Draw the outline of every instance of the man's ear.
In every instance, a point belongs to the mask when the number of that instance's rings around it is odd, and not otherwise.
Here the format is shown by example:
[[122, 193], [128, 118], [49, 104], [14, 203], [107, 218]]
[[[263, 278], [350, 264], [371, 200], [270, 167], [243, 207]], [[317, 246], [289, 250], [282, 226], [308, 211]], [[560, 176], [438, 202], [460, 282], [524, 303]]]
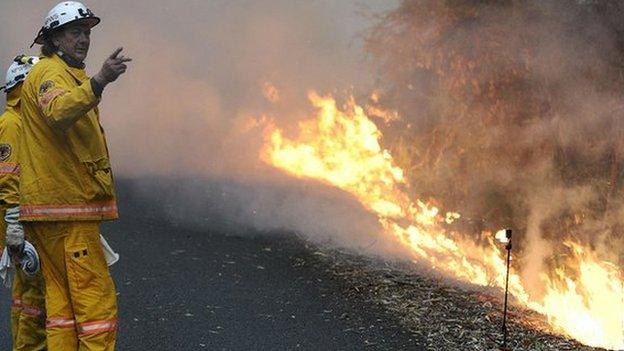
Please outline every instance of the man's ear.
[[62, 35], [63, 31], [57, 31], [57, 32], [52, 34], [51, 39], [52, 43], [55, 47], [59, 47], [60, 45], [60, 38]]

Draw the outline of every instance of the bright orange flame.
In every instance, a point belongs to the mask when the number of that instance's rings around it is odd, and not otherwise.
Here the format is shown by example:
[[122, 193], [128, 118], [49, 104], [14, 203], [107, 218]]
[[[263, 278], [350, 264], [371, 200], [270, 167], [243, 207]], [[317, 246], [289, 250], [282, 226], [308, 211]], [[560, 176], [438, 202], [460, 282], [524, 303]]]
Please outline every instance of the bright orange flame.
[[379, 106], [380, 96], [380, 91], [375, 91], [371, 94], [370, 99], [373, 104], [366, 106], [366, 111], [367, 115], [383, 119], [387, 123], [401, 119], [397, 111], [391, 110], [386, 109]]
[[[316, 118], [299, 123], [300, 134], [297, 139], [287, 139], [279, 129], [269, 125], [266, 144], [261, 157], [268, 163], [300, 178], [313, 178], [335, 186], [356, 196], [365, 207], [377, 215], [385, 233], [395, 237], [410, 249], [416, 259], [427, 262], [435, 268], [457, 278], [477, 285], [504, 287], [506, 267], [503, 251], [488, 232], [487, 245], [479, 245], [469, 238], [447, 230], [443, 223], [450, 223], [461, 216], [455, 213], [440, 214], [439, 209], [418, 199], [412, 201], [405, 191], [407, 183], [402, 170], [394, 164], [391, 154], [380, 146], [381, 132], [351, 97], [344, 108], [339, 110], [333, 97], [322, 97], [311, 91], [309, 99], [318, 112]], [[624, 348], [624, 336], [622, 331], [623, 303], [621, 272], [612, 264], [601, 261], [590, 251], [573, 242], [565, 242], [573, 253], [563, 267], [553, 274], [541, 276], [547, 293], [540, 297], [529, 296], [518, 274], [510, 273], [509, 289], [519, 302], [547, 316], [554, 330], [569, 335], [587, 345], [619, 349]]]

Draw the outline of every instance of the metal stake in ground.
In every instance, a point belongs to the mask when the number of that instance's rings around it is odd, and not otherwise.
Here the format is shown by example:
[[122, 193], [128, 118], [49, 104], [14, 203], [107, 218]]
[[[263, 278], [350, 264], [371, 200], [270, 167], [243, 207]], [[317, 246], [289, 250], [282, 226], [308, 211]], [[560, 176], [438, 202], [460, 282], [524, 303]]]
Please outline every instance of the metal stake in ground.
[[506, 276], [505, 295], [504, 302], [503, 321], [502, 325], [503, 337], [503, 342], [501, 350], [507, 351], [511, 351], [511, 349], [507, 348], [507, 336], [508, 332], [506, 323], [507, 319], [508, 292], [509, 271], [510, 265], [512, 244], [511, 240], [512, 236], [512, 229], [505, 229], [505, 235], [507, 242], [505, 247], [507, 251], [507, 261]]

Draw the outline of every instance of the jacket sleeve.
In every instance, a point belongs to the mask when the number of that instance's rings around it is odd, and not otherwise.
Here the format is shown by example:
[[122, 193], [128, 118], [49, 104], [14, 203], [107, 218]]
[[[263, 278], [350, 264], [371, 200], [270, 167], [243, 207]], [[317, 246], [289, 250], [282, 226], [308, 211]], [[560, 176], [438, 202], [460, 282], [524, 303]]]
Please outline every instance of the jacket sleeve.
[[77, 86], [72, 77], [58, 72], [51, 71], [43, 74], [40, 80], [38, 96], [38, 101], [39, 107], [50, 126], [56, 129], [65, 130], [72, 126], [78, 119], [85, 115], [99, 103], [99, 98], [95, 96], [90, 81], [86, 80]]
[[18, 139], [20, 131], [19, 124], [9, 117], [11, 116], [5, 116], [5, 123], [0, 128], [0, 203], [15, 205], [19, 204], [19, 174], [20, 170], [18, 160]]

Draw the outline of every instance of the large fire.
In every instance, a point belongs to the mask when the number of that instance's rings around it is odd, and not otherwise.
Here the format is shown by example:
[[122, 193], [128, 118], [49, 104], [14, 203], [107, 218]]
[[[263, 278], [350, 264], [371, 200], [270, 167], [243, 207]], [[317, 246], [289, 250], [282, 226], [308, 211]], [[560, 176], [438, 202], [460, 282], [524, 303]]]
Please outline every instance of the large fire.
[[[261, 155], [264, 161], [296, 177], [317, 179], [337, 187], [355, 196], [367, 209], [376, 214], [386, 234], [395, 237], [410, 250], [416, 260], [428, 262], [432, 267], [463, 281], [482, 286], [504, 287], [506, 266], [501, 245], [496, 243], [495, 238], [501, 238], [490, 233], [481, 233], [484, 244], [477, 244], [474, 238], [448, 229], [448, 224], [459, 218], [459, 214], [451, 212], [443, 213], [436, 207], [422, 200], [410, 198], [406, 191], [409, 186], [402, 170], [394, 163], [392, 155], [380, 145], [381, 132], [367, 115], [366, 111], [351, 98], [342, 109], [331, 96], [322, 97], [311, 91], [309, 99], [318, 112], [316, 118], [299, 123], [299, 137], [288, 139], [279, 128], [269, 127], [265, 146]], [[593, 251], [569, 240], [565, 245], [571, 249], [563, 264], [552, 272], [544, 272], [540, 278], [546, 289], [545, 295], [531, 296], [517, 273], [510, 273], [509, 291], [522, 304], [545, 315], [554, 330], [568, 335], [587, 345], [617, 349], [624, 349], [624, 338], [622, 325], [624, 309], [621, 272], [615, 265], [601, 260]]]

